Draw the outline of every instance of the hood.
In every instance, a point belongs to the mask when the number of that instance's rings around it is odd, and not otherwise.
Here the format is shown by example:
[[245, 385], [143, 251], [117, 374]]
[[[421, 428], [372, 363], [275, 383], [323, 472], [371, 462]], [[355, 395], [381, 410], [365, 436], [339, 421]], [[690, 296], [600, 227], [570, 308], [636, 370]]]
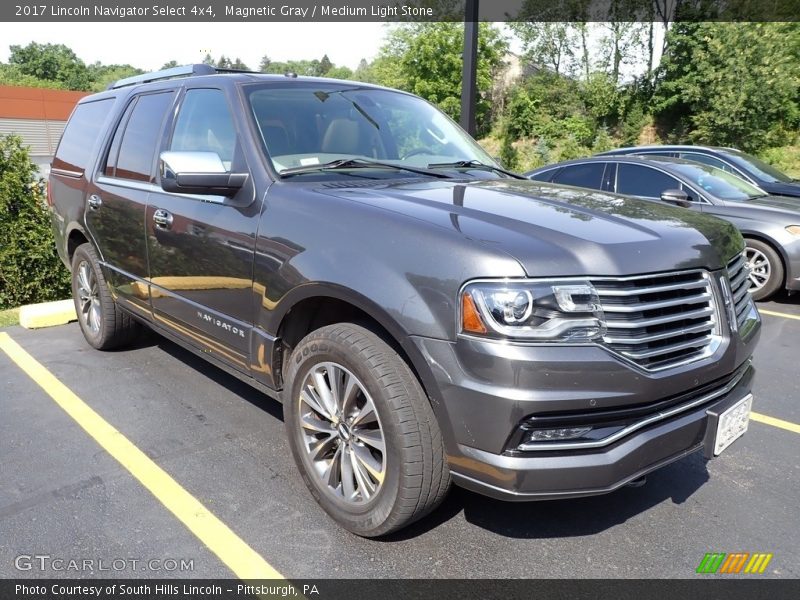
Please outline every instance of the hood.
[[776, 182], [772, 183], [759, 184], [763, 189], [773, 195], [782, 195], [787, 196], [800, 197], [800, 182]]
[[440, 180], [390, 184], [357, 184], [350, 188], [317, 186], [319, 192], [376, 206], [451, 229], [476, 242], [505, 252], [518, 260], [529, 276], [628, 275], [693, 268], [720, 269], [744, 246], [738, 230], [727, 222], [655, 201], [637, 200], [606, 193], [529, 181], [503, 179], [476, 181]]
[[779, 214], [793, 217], [796, 221], [800, 214], [800, 198], [777, 195], [771, 195], [741, 203], [738, 203], [753, 209], [757, 209], [762, 210], [767, 213]]
[[784, 227], [790, 225], [800, 225], [800, 198], [794, 198], [782, 196], [767, 196], [757, 199], [737, 202], [730, 201], [711, 207], [704, 207], [704, 211], [725, 218], [736, 219], [737, 224], [743, 227], [745, 222], [755, 222]]

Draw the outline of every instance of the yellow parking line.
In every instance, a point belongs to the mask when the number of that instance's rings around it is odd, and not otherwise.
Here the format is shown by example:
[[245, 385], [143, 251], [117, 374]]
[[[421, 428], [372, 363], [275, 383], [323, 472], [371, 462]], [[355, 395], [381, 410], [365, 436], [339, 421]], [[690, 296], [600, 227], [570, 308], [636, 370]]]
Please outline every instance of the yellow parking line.
[[796, 320], [800, 320], [800, 315], [796, 315], [785, 313], [773, 311], [762, 309], [758, 309], [760, 314], [775, 316]]
[[750, 418], [755, 421], [759, 422], [800, 434], [800, 425], [794, 423], [755, 412], [751, 412]]
[[126, 469], [171, 512], [226, 565], [241, 579], [283, 579], [282, 575], [170, 476], [123, 435], [84, 402], [20, 346], [6, 332], [0, 332], [0, 348], [107, 452]]

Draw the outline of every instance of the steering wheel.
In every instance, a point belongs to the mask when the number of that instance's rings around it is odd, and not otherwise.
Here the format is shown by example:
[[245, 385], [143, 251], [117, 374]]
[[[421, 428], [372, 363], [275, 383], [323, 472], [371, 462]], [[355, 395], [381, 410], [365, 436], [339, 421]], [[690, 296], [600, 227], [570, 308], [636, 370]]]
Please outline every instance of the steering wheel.
[[402, 161], [410, 157], [421, 154], [433, 154], [432, 150], [428, 148], [422, 147], [417, 147], [404, 154], [401, 158]]

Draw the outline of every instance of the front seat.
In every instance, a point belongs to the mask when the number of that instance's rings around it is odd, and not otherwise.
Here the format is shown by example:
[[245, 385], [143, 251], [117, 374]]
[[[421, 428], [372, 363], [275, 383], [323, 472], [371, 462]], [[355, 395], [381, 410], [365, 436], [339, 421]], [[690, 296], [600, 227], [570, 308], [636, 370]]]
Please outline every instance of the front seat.
[[322, 153], [340, 154], [369, 155], [369, 152], [365, 152], [360, 143], [360, 131], [359, 124], [355, 121], [345, 118], [338, 118], [331, 121], [324, 134], [321, 146]]

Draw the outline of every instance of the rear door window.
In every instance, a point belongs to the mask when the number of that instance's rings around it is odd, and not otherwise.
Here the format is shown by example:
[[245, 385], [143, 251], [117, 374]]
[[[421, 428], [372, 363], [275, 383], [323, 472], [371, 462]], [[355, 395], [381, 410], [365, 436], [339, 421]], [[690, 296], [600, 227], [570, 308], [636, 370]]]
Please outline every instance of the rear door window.
[[[165, 117], [173, 99], [173, 92], [169, 91], [139, 96], [128, 110], [130, 114], [128, 119], [123, 118], [118, 127], [105, 168], [105, 174], [119, 178], [149, 182], [154, 181], [154, 160]], [[118, 136], [124, 128], [118, 147], [118, 154], [113, 156]]]
[[594, 189], [601, 189], [602, 185], [605, 163], [594, 162], [575, 165], [565, 166], [552, 180], [554, 183]]
[[618, 165], [617, 186], [617, 193], [648, 198], [660, 198], [663, 191], [670, 189], [680, 189], [680, 183], [673, 177], [653, 168], [637, 165], [623, 163]]
[[83, 173], [86, 169], [91, 156], [91, 152], [101, 132], [114, 103], [114, 97], [101, 100], [79, 104], [75, 109], [67, 124], [58, 147], [53, 163], [54, 168]]

